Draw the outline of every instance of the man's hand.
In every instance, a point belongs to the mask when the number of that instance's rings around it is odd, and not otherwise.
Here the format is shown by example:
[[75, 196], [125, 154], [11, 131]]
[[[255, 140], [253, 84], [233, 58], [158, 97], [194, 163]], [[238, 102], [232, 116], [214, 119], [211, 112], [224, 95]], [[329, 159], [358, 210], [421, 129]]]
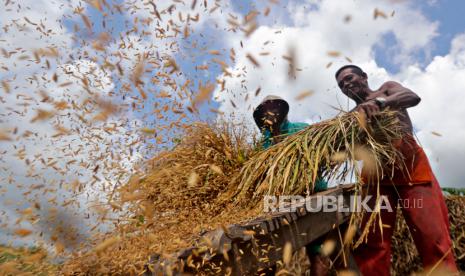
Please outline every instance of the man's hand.
[[362, 112], [366, 115], [367, 120], [371, 120], [373, 116], [380, 112], [381, 111], [379, 107], [374, 100], [371, 100], [358, 105], [353, 111]]

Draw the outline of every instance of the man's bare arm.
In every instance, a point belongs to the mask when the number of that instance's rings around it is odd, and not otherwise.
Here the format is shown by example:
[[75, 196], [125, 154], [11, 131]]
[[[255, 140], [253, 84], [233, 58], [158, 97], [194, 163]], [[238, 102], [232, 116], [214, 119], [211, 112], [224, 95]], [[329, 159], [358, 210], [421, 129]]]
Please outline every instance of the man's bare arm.
[[385, 107], [389, 107], [392, 109], [404, 109], [415, 106], [421, 101], [421, 98], [415, 93], [409, 89], [396, 82], [392, 81], [387, 81], [389, 82], [384, 83], [380, 89], [382, 91], [386, 91], [386, 97]]

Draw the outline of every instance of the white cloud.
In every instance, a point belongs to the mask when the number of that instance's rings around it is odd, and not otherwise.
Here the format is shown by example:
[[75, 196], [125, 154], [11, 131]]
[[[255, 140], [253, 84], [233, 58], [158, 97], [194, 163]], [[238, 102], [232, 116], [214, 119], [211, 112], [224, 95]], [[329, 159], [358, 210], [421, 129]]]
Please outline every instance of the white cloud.
[[[462, 120], [465, 116], [465, 110], [461, 104], [463, 97], [465, 73], [465, 34], [460, 34], [453, 39], [450, 54], [443, 56], [436, 56], [430, 64], [423, 70], [415, 66], [408, 67], [398, 75], [404, 84], [419, 94], [422, 100], [419, 106], [412, 109], [410, 113], [415, 126], [418, 130], [417, 135], [430, 157], [430, 161], [442, 185], [447, 186], [464, 187], [463, 180], [465, 176], [462, 160], [465, 160], [465, 151], [462, 144], [465, 139], [465, 131]], [[436, 132], [442, 135], [441, 138], [431, 133]]]

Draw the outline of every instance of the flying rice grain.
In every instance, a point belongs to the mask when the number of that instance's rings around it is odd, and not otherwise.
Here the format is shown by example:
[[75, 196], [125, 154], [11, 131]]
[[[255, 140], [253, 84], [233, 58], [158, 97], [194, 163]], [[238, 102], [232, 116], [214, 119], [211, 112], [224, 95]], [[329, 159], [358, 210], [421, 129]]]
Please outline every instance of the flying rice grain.
[[291, 260], [293, 251], [292, 250], [292, 244], [290, 242], [286, 242], [283, 249], [283, 262], [286, 266], [289, 265], [289, 264]]
[[119, 236], [113, 236], [115, 237], [111, 237], [105, 240], [96, 246], [94, 248], [94, 252], [99, 253], [100, 253], [106, 250], [110, 247], [120, 242], [121, 241], [121, 237]]

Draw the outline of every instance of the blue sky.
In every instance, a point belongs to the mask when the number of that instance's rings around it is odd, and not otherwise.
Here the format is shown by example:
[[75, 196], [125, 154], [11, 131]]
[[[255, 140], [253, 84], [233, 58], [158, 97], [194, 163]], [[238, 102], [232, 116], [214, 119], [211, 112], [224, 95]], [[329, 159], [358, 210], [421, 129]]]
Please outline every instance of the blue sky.
[[[465, 21], [461, 20], [461, 12], [465, 7], [465, 2], [449, 0], [425, 1], [415, 0], [409, 4], [418, 8], [429, 20], [439, 23], [436, 36], [431, 42], [431, 47], [419, 49], [412, 55], [413, 61], [424, 67], [430, 62], [434, 56], [447, 54], [450, 49], [452, 37], [465, 30]], [[221, 68], [216, 64], [211, 64], [208, 71], [196, 70], [196, 66], [205, 64], [213, 58], [208, 52], [190, 48], [192, 41], [198, 41], [199, 48], [204, 47], [211, 49], [226, 49], [221, 37], [229, 34], [207, 24], [200, 32], [193, 32], [189, 38], [180, 42], [180, 46], [184, 48], [183, 54], [176, 57], [184, 76], [193, 81], [195, 87], [199, 83], [214, 82], [217, 77], [221, 75]], [[130, 14], [114, 12], [105, 18], [106, 28], [102, 26], [103, 16], [95, 7], [87, 6], [85, 10], [87, 15], [91, 18], [94, 25], [94, 31], [91, 36], [86, 29], [81, 27], [80, 36], [94, 38], [101, 32], [110, 30], [113, 38], [117, 40], [120, 34], [130, 30], [134, 25]], [[232, 10], [242, 17], [254, 10], [262, 11], [267, 7], [272, 7], [271, 16], [260, 19], [261, 24], [272, 25], [278, 21], [281, 26], [292, 25], [292, 14], [286, 10], [289, 1], [282, 1], [276, 5], [271, 5], [263, 1], [232, 1], [231, 6]], [[373, 47], [375, 62], [392, 74], [399, 73], [402, 65], [391, 57], [399, 51], [394, 45], [399, 43], [392, 31], [384, 34], [378, 44]], [[202, 118], [213, 118], [217, 114], [209, 112], [209, 108], [218, 108], [218, 104], [212, 101], [210, 107], [201, 109]], [[76, 17], [64, 21], [68, 31], [73, 32], [73, 25], [82, 23], [81, 17]], [[303, 1], [293, 1], [293, 4], [305, 6], [307, 10], [318, 9], [318, 5], [314, 3], [307, 3]], [[216, 58], [228, 61], [228, 49]], [[195, 56], [186, 59], [181, 55], [190, 55]], [[115, 81], [116, 88], [120, 89], [120, 83]], [[152, 98], [151, 103], [156, 102], [158, 99]], [[80, 47], [79, 43], [74, 47]], [[392, 9], [395, 10], [395, 4]], [[142, 113], [146, 113], [145, 109]]]
[[427, 4], [428, 1], [419, 1], [415, 2], [420, 5], [425, 14], [431, 19], [439, 22], [439, 27], [438, 31], [439, 35], [434, 41], [433, 55], [444, 55], [448, 53], [450, 49], [450, 42], [457, 33], [463, 33], [465, 29], [465, 22], [463, 19], [463, 12], [465, 9], [465, 1], [449, 0], [438, 0], [431, 4]]
[[[465, 2], [454, 0], [446, 0], [428, 1], [414, 0], [411, 5], [418, 7], [431, 21], [438, 22], [437, 36], [432, 40], [432, 47], [417, 52], [414, 59], [423, 66], [428, 64], [434, 56], [445, 55], [449, 52], [451, 45], [451, 41], [455, 35], [465, 32], [465, 22], [463, 19], [463, 12], [465, 9]], [[392, 61], [391, 56], [393, 50], [389, 48], [398, 43], [392, 33], [388, 33], [383, 38], [381, 45], [375, 48], [375, 52], [376, 62], [389, 71], [393, 73], [398, 73], [400, 69], [400, 65], [397, 63]]]

